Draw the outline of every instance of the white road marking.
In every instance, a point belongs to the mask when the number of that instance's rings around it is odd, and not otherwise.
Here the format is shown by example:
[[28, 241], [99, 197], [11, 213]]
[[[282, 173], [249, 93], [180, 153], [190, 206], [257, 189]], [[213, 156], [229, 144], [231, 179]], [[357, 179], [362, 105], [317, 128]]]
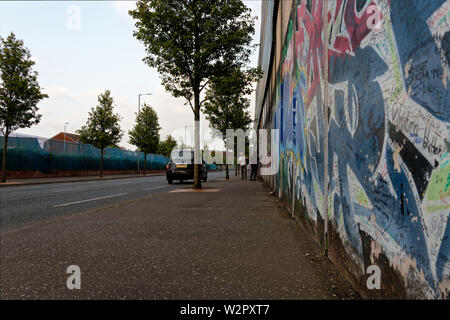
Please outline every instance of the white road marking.
[[98, 200], [115, 197], [126, 195], [129, 193], [122, 193], [120, 194], [119, 194], [107, 196], [91, 199], [84, 200], [68, 203], [56, 205], [53, 207], [61, 207], [76, 204], [92, 201]]
[[65, 192], [74, 191], [82, 190], [79, 188], [74, 188], [70, 189], [66, 189], [58, 190], [53, 191], [53, 193]]
[[144, 189], [144, 191], [148, 191], [167, 187], [169, 186], [167, 185], [163, 186], [162, 186], [150, 188]]

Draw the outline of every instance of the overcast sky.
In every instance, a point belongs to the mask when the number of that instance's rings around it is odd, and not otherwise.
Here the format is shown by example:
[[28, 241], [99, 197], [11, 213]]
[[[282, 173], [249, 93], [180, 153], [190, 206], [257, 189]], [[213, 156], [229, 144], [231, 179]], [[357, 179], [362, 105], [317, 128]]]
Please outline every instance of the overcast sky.
[[[141, 97], [141, 104], [147, 102], [157, 111], [162, 129], [160, 133], [162, 138], [171, 133], [178, 139], [184, 139], [185, 127], [193, 124], [193, 114], [189, 107], [185, 105], [183, 99], [175, 99], [161, 87], [159, 75], [156, 70], [150, 68], [142, 62], [145, 52], [143, 45], [133, 37], [134, 22], [127, 12], [134, 7], [134, 1], [57, 1], [53, 2], [35, 1], [0, 1], [0, 35], [5, 38], [10, 32], [14, 32], [18, 38], [24, 40], [25, 45], [31, 52], [33, 59], [36, 63], [35, 68], [39, 73], [38, 81], [49, 97], [39, 104], [40, 112], [43, 116], [39, 124], [30, 128], [17, 130], [21, 133], [45, 137], [51, 137], [64, 130], [64, 123], [69, 122], [67, 132], [73, 133], [84, 124], [91, 108], [97, 105], [97, 96], [106, 89], [110, 89], [116, 102], [116, 112], [122, 116], [121, 126], [125, 133], [120, 145], [130, 149], [135, 149], [128, 142], [128, 131], [132, 128], [138, 105], [138, 93], [152, 93], [151, 96]], [[245, 1], [252, 10], [254, 16], [260, 16], [260, 0]], [[254, 43], [259, 42], [259, 20], [257, 21]], [[257, 66], [257, 51], [252, 55], [252, 66]], [[208, 123], [203, 118], [202, 128], [208, 128]], [[254, 112], [254, 96], [252, 96], [251, 112]]]

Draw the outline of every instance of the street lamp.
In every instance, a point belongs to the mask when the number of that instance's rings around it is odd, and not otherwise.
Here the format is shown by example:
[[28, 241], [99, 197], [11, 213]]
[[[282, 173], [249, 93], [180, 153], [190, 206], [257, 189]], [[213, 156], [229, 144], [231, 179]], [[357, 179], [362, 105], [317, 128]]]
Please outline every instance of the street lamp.
[[64, 125], [64, 154], [66, 150], [66, 126], [70, 123], [66, 122]]
[[143, 94], [138, 94], [138, 113], [140, 113], [140, 97], [143, 96], [152, 95], [152, 93], [147, 93]]
[[[151, 93], [145, 93], [143, 94], [138, 94], [138, 115], [140, 112], [140, 98], [141, 96], [145, 96], [152, 95]], [[139, 164], [140, 163], [139, 156], [139, 152], [140, 152], [138, 148], [137, 150], [137, 170], [139, 175], [140, 171]]]

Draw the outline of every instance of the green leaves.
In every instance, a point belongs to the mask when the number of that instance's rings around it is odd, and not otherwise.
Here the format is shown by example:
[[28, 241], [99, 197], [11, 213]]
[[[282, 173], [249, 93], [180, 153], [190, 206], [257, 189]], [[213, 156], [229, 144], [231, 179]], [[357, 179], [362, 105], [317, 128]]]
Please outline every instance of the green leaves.
[[[199, 122], [201, 107], [205, 101], [200, 99], [202, 92], [213, 78], [220, 76], [224, 70], [224, 66], [238, 68], [248, 63], [252, 48], [251, 43], [254, 32], [254, 20], [250, 14], [251, 10], [245, 6], [241, 0], [142, 0], [137, 2], [137, 8], [129, 13], [136, 20], [134, 36], [143, 43], [146, 49], [147, 55], [143, 60], [151, 67], [157, 68], [162, 77], [162, 83], [167, 91], [171, 92], [174, 97], [184, 97], [194, 114], [194, 120]], [[198, 165], [194, 166], [194, 188], [201, 187]], [[197, 125], [195, 137], [195, 155], [199, 158], [200, 144]]]
[[38, 73], [32, 69], [34, 63], [31, 59], [31, 55], [28, 49], [24, 47], [23, 41], [17, 39], [13, 32], [5, 39], [1, 37], [0, 46], [0, 76], [1, 80], [0, 87], [0, 130], [6, 136], [17, 129], [29, 127], [40, 122], [41, 116], [37, 113], [38, 109], [37, 104], [43, 99], [49, 96], [42, 93], [37, 80]]
[[103, 149], [109, 146], [117, 146], [121, 139], [123, 134], [119, 124], [120, 118], [119, 114], [114, 114], [113, 110], [114, 106], [114, 100], [109, 90], [106, 90], [104, 93], [99, 95], [98, 98], [99, 105], [91, 109], [86, 125], [76, 131], [80, 136], [80, 142], [91, 144], [98, 148]]
[[157, 114], [153, 108], [146, 104], [144, 106], [141, 111], [141, 112], [137, 114], [136, 121], [133, 129], [129, 131], [130, 143], [134, 145], [141, 151], [145, 153], [157, 153], [159, 148], [159, 142], [160, 138], [159, 133], [160, 128]]
[[204, 106], [204, 112], [211, 128], [218, 130], [224, 135], [227, 129], [236, 129], [248, 130], [252, 121], [248, 109], [250, 105], [250, 101], [248, 97], [253, 91], [253, 86], [254, 82], [260, 79], [262, 75], [262, 71], [258, 68], [253, 68], [246, 70], [239, 68], [228, 68], [223, 74], [214, 78], [206, 93], [207, 101]]
[[176, 97], [184, 97], [195, 113], [200, 111], [201, 102], [196, 103], [195, 99], [206, 86], [210, 79], [222, 73], [222, 65], [225, 60], [228, 66], [236, 66], [246, 64], [252, 51], [251, 43], [254, 32], [254, 20], [251, 16], [250, 11], [241, 0], [153, 0], [149, 1], [138, 1], [136, 9], [129, 13], [136, 20], [134, 36], [145, 45], [147, 55], [143, 60], [150, 66], [156, 68], [162, 76], [162, 82], [166, 89]]
[[175, 139], [170, 135], [168, 135], [165, 140], [160, 142], [159, 149], [159, 154], [169, 157], [172, 151], [177, 145], [177, 143]]

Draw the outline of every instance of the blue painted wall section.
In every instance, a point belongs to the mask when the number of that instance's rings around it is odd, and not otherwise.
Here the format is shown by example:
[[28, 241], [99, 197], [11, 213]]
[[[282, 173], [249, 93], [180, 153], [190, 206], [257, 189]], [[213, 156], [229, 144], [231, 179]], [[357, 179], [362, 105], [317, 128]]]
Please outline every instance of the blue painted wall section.
[[[367, 234], [370, 239], [370, 263], [376, 264], [382, 254], [387, 260], [389, 265], [402, 279], [406, 297], [450, 298], [450, 220], [450, 35], [450, 0], [417, 1], [413, 0], [337, 0], [328, 2], [328, 23], [323, 18], [324, 2], [320, 0], [295, 0], [282, 47], [282, 58], [275, 74], [268, 76], [276, 79], [275, 90], [265, 97], [260, 127], [280, 129], [280, 169], [276, 177], [264, 177], [288, 204], [292, 203], [297, 214], [314, 224], [324, 220], [326, 208], [333, 229], [338, 235], [347, 254], [364, 273], [368, 263], [364, 258], [365, 248], [361, 233]], [[325, 128], [324, 107], [324, 90], [328, 90], [328, 151], [323, 148]], [[329, 191], [328, 199], [324, 199], [324, 156], [328, 156]], [[323, 63], [328, 63], [329, 72], [327, 82], [323, 77]], [[328, 41], [328, 52], [324, 48], [324, 41]], [[325, 40], [325, 28], [330, 36]]]

